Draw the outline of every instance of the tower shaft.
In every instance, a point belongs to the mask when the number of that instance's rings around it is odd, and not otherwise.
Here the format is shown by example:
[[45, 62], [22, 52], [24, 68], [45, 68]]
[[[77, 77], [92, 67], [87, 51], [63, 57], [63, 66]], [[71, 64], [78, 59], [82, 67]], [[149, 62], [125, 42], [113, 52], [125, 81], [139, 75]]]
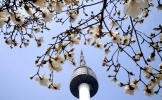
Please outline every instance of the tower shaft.
[[90, 100], [90, 86], [86, 83], [81, 83], [79, 86], [79, 100]]

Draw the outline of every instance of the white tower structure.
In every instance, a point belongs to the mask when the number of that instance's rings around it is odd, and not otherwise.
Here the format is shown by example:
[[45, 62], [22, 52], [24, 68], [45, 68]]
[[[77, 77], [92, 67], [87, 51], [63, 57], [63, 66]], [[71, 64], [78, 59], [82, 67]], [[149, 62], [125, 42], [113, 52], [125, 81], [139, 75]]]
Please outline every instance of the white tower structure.
[[97, 78], [95, 74], [92, 70], [92, 69], [86, 66], [86, 63], [84, 59], [83, 52], [81, 49], [80, 64], [80, 66], [79, 67], [75, 69], [71, 77], [70, 86], [70, 90], [73, 95], [78, 98], [80, 99], [78, 100], [90, 100], [90, 98], [94, 96], [97, 93], [98, 89], [98, 83]]

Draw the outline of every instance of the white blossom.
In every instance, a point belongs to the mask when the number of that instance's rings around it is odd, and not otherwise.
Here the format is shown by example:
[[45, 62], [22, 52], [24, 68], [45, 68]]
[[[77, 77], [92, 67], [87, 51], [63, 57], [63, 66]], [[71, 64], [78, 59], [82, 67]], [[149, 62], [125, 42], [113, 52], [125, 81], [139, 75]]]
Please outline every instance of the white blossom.
[[120, 87], [122, 87], [122, 83], [121, 82], [117, 82], [117, 85]]
[[162, 39], [162, 33], [160, 33], [159, 36], [160, 39]]
[[79, 0], [73, 0], [71, 4], [72, 4], [72, 6], [78, 5], [79, 4]]
[[138, 89], [137, 85], [133, 84], [129, 84], [131, 85], [126, 85], [124, 91], [126, 94], [134, 95], [135, 90], [139, 90]]
[[55, 9], [57, 13], [61, 13], [62, 11], [63, 6], [64, 8], [64, 3], [62, 2], [55, 2], [54, 9]]
[[92, 38], [88, 38], [86, 40], [88, 43], [89, 45], [92, 40]]
[[37, 39], [38, 44], [40, 44], [44, 42], [44, 41], [43, 37], [41, 37]]
[[160, 69], [162, 69], [162, 63], [159, 64]]
[[40, 7], [44, 7], [45, 3], [44, 5], [45, 0], [32, 0], [32, 2], [36, 5]]
[[20, 25], [24, 24], [24, 18], [20, 11], [16, 10], [18, 11], [14, 11], [16, 12], [10, 14], [10, 17], [14, 24], [19, 24]]
[[92, 35], [94, 39], [96, 39], [100, 38], [100, 37], [99, 33], [92, 34], [94, 33], [92, 32], [90, 32]]
[[128, 36], [124, 36], [121, 41], [121, 44], [126, 45], [130, 44], [129, 43], [130, 37]]
[[113, 43], [120, 43], [120, 39], [121, 39], [119, 32], [116, 32], [112, 34], [111, 41]]
[[75, 44], [79, 44], [80, 40], [79, 39], [75, 39], [74, 35], [73, 37], [72, 35], [70, 38], [70, 47], [71, 47]]
[[96, 48], [102, 49], [103, 48], [103, 44], [99, 41], [97, 41], [94, 45], [95, 49]]
[[4, 42], [8, 45], [9, 45], [13, 43], [11, 39], [9, 39]]
[[28, 4], [26, 4], [25, 3], [24, 8], [28, 15], [29, 14], [31, 16], [33, 16], [32, 11], [30, 9]]
[[23, 43], [26, 48], [29, 44], [29, 42], [25, 42]]
[[110, 52], [112, 52], [108, 49], [105, 49], [105, 53], [106, 55]]
[[0, 12], [0, 27], [1, 29], [7, 20], [8, 20], [9, 16], [10, 15], [6, 15], [8, 14], [4, 11], [2, 12]]
[[118, 24], [115, 20], [111, 20], [109, 23], [109, 25], [114, 26], [118, 26]]
[[140, 60], [141, 54], [141, 52], [136, 51], [136, 56], [138, 60]]
[[63, 64], [65, 60], [58, 54], [55, 55], [55, 56], [50, 59], [49, 65], [48, 65], [50, 70], [55, 70], [57, 72], [63, 71], [62, 70], [61, 64]]
[[30, 79], [33, 79], [33, 75], [30, 75]]
[[150, 61], [154, 61], [155, 59], [155, 57], [152, 57], [150, 54], [149, 59]]
[[44, 41], [43, 37], [41, 37], [37, 39], [37, 46], [40, 47]]
[[38, 77], [35, 78], [35, 82], [36, 81], [40, 83], [40, 85], [44, 86], [48, 86], [48, 79], [46, 78], [45, 77], [46, 74], [44, 73], [40, 78]]
[[71, 0], [64, 0], [64, 1], [67, 5], [71, 3], [73, 1]]
[[73, 22], [77, 19], [78, 13], [78, 11], [74, 10], [69, 10], [69, 12], [67, 13], [69, 17], [69, 22]]
[[124, 6], [124, 10], [123, 8], [125, 14], [127, 14], [131, 16], [133, 18], [135, 18], [142, 13], [142, 10], [140, 10], [148, 7], [148, 4], [144, 2], [141, 1], [143, 0], [129, 0], [128, 3], [127, 2]]
[[153, 89], [154, 88], [149, 88], [145, 86], [144, 89], [144, 94], [149, 97], [150, 97], [154, 94]]
[[48, 63], [50, 64], [48, 65], [50, 70], [52, 71], [53, 70], [57, 72], [63, 71], [62, 70], [62, 68], [60, 63], [52, 62], [52, 64]]
[[61, 84], [60, 83], [56, 84], [58, 83], [54, 83], [53, 87], [55, 88], [53, 89], [60, 90]]
[[34, 27], [33, 29], [35, 33], [39, 33], [40, 32], [40, 28], [38, 27]]
[[42, 13], [42, 17], [44, 18], [44, 21], [49, 22], [50, 22], [54, 19], [52, 19], [54, 15], [53, 12], [49, 12], [47, 8], [45, 7]]
[[133, 44], [137, 41], [134, 39], [133, 39], [131, 40], [131, 44]]
[[149, 79], [151, 77], [150, 73], [152, 73], [153, 68], [152, 67], [148, 65], [149, 66], [144, 67], [144, 71], [146, 79]]
[[70, 52], [69, 53], [65, 52], [64, 54], [68, 60], [74, 60], [74, 53]]
[[116, 33], [112, 30], [108, 30], [110, 31], [107, 33], [107, 37], [108, 35], [109, 37], [113, 35], [114, 34]]
[[55, 48], [58, 52], [62, 47], [62, 44], [61, 43], [57, 43], [56, 45], [55, 43]]

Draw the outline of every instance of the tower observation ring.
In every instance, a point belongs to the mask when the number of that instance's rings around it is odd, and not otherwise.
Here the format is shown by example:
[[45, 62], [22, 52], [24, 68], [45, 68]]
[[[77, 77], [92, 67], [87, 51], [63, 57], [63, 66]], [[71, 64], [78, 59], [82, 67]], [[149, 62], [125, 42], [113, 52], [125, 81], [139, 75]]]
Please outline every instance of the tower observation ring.
[[79, 90], [78, 88], [81, 83], [85, 83], [89, 84], [90, 88], [90, 97], [92, 97], [97, 93], [99, 85], [98, 84], [97, 78], [95, 74], [92, 70], [92, 69], [86, 66], [81, 66], [77, 68], [76, 68], [73, 73], [71, 77], [70, 86], [70, 90], [73, 95], [77, 98], [79, 98]]

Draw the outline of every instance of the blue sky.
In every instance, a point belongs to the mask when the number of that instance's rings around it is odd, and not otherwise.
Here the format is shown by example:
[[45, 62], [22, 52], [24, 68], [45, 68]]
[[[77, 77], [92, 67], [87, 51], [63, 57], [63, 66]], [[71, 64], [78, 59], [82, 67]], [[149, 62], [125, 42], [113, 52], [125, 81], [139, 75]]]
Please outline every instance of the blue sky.
[[[1, 79], [0, 86], [0, 100], [36, 100], [34, 99], [41, 100], [51, 100], [49, 99], [58, 100], [79, 100], [73, 96], [70, 92], [69, 86], [70, 82], [70, 78], [73, 71], [76, 67], [72, 66], [68, 60], [63, 66], [63, 71], [58, 73], [54, 73], [54, 81], [62, 83], [61, 90], [49, 90], [48, 88], [40, 86], [39, 83], [34, 80], [30, 80], [29, 77], [30, 74], [34, 75], [36, 73], [37, 69], [34, 63], [36, 57], [44, 53], [48, 46], [48, 43], [52, 43], [51, 37], [56, 35], [60, 32], [63, 31], [62, 28], [66, 28], [68, 24], [63, 25], [57, 24], [54, 22], [48, 25], [51, 29], [50, 31], [46, 31], [43, 33], [39, 33], [38, 36], [44, 36], [45, 43], [43, 44], [41, 48], [37, 48], [36, 43], [32, 40], [30, 40], [29, 47], [20, 49], [19, 47], [13, 48], [15, 49], [10, 49], [10, 47], [4, 43], [3, 35], [0, 36], [0, 47], [1, 45], [0, 54], [0, 69], [1, 67], [0, 74], [1, 72], [0, 79]], [[82, 41], [80, 44], [75, 46], [75, 55], [77, 66], [79, 66], [79, 61], [80, 51], [82, 48], [86, 61], [86, 65], [93, 69], [97, 76], [99, 84], [99, 89], [97, 93], [91, 100], [120, 100], [118, 99], [127, 100], [136, 100], [138, 99], [143, 100], [147, 99], [148, 100], [160, 100], [162, 99], [160, 95], [162, 94], [162, 90], [160, 90], [160, 94], [152, 96], [151, 98], [144, 95], [143, 90], [143, 85], [139, 83], [139, 90], [135, 92], [134, 96], [128, 95], [124, 93], [124, 87], [119, 87], [114, 83], [107, 77], [111, 72], [106, 72], [106, 68], [102, 67], [101, 60], [104, 55], [104, 50], [100, 50], [93, 47], [89, 45], [84, 46]], [[153, 9], [149, 17], [142, 26], [136, 27], [149, 34], [153, 28], [157, 26], [162, 23], [161, 21], [162, 15], [162, 11], [158, 11], [155, 9]], [[123, 55], [120, 60], [129, 69], [133, 71], [138, 73], [138, 70], [131, 60], [125, 59], [125, 56]], [[41, 68], [40, 74], [46, 72], [47, 77], [49, 73], [47, 64], [42, 70]], [[120, 76], [120, 81], [126, 81], [127, 79], [126, 74], [122, 73], [118, 75]], [[151, 66], [157, 66], [161, 62], [158, 58]], [[148, 51], [147, 47], [144, 49], [146, 53], [150, 53], [152, 51]], [[102, 40], [105, 41], [109, 41], [109, 38]], [[156, 7], [155, 4], [154, 8]]]

